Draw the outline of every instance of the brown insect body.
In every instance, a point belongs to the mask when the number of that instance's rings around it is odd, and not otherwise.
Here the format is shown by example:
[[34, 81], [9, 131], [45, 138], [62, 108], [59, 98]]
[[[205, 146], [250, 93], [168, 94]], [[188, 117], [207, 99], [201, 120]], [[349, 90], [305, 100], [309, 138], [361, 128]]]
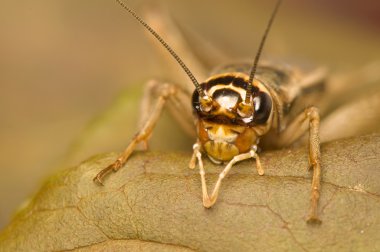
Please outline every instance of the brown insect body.
[[[272, 138], [269, 142], [278, 147], [288, 146], [298, 140], [309, 128], [309, 162], [313, 169], [313, 173], [310, 210], [308, 220], [312, 222], [319, 222], [317, 211], [319, 196], [321, 174], [319, 140], [319, 111], [314, 107], [308, 107], [302, 111], [292, 112], [291, 108], [305, 90], [312, 90], [322, 82], [325, 73], [317, 70], [309, 72], [301, 71], [297, 68], [281, 64], [274, 64], [262, 62], [258, 64], [263, 46], [281, 1], [278, 0], [261, 41], [258, 51], [252, 64], [235, 64], [224, 66], [218, 70], [208, 79], [200, 84], [186, 65], [174, 51], [161, 37], [158, 33], [154, 30], [121, 0], [115, 0], [153, 35], [167, 50], [182, 68], [192, 82], [195, 88], [192, 98], [192, 105], [198, 138], [193, 146], [193, 154], [189, 164], [192, 169], [198, 164], [201, 178], [203, 202], [204, 207], [208, 208], [214, 205], [217, 200], [222, 181], [236, 163], [245, 160], [252, 158], [256, 160], [256, 168], [259, 175], [264, 174], [257, 151], [260, 138]], [[182, 89], [178, 85], [153, 81], [147, 86], [149, 94], [156, 90], [154, 97], [145, 97], [142, 104], [150, 105], [153, 98], [156, 102], [145, 119], [144, 124], [118, 159], [113, 163], [98, 173], [94, 181], [101, 184], [104, 177], [112, 171], [116, 171], [124, 165], [138, 143], [145, 142], [149, 139], [165, 105], [169, 106], [171, 102], [177, 106], [173, 107], [173, 114], [184, 117], [188, 107], [183, 98], [189, 95]], [[202, 157], [203, 152], [215, 163], [228, 163], [221, 173], [211, 194], [208, 193]]]

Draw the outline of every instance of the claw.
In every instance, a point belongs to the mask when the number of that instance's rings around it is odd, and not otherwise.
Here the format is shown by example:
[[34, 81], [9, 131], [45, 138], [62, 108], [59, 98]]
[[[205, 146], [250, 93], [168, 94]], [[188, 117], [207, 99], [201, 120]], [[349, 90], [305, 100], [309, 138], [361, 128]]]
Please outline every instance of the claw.
[[311, 225], [320, 225], [322, 222], [317, 216], [313, 215], [314, 216], [309, 216], [306, 222]]
[[194, 169], [196, 166], [196, 158], [194, 154], [189, 163], [189, 167], [190, 169]]
[[203, 197], [203, 204], [205, 208], [210, 208], [214, 205], [215, 201], [213, 202], [211, 201], [209, 197]]
[[194, 164], [196, 163], [190, 163], [189, 166], [190, 169], [194, 169], [196, 165]]
[[93, 178], [93, 181], [97, 184], [103, 186], [104, 186], [104, 185], [100, 177], [99, 178], [99, 174]]
[[94, 182], [99, 185], [104, 186], [102, 179], [109, 173], [111, 172], [109, 171], [113, 171], [115, 172], [117, 167], [116, 166], [117, 160], [116, 162], [110, 165], [104, 169], [99, 172], [93, 179]]

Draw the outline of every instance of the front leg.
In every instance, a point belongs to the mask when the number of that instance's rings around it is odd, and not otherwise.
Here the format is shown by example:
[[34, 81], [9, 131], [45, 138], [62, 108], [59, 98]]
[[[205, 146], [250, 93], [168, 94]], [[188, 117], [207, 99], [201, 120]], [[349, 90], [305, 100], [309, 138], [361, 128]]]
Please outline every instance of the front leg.
[[217, 199], [220, 187], [223, 179], [228, 173], [231, 169], [235, 163], [248, 159], [252, 158], [256, 158], [256, 168], [259, 175], [263, 175], [264, 171], [261, 165], [260, 160], [256, 152], [257, 148], [256, 145], [252, 147], [251, 151], [236, 156], [227, 164], [225, 168], [220, 174], [217, 182], [211, 195], [209, 196], [206, 183], [204, 165], [203, 167], [202, 155], [200, 151], [200, 147], [199, 143], [195, 143], [193, 147], [194, 151], [193, 156], [188, 167], [193, 168], [195, 167], [196, 160], [198, 160], [198, 165], [199, 165], [202, 187], [203, 203], [204, 207], [208, 208], [212, 207], [215, 203]]
[[311, 202], [308, 219], [307, 220], [308, 223], [319, 223], [321, 222], [318, 216], [318, 205], [320, 194], [321, 168], [321, 160], [320, 147], [319, 130], [320, 118], [318, 109], [315, 107], [308, 107], [304, 112], [297, 116], [293, 122], [281, 133], [278, 140], [280, 145], [285, 146], [289, 145], [295, 141], [303, 135], [305, 131], [309, 128], [309, 164], [313, 169], [313, 173], [311, 191]]
[[148, 89], [152, 89], [159, 85], [160, 87], [158, 93], [152, 97], [144, 97], [143, 107], [144, 109], [144, 103], [149, 104], [153, 97], [156, 101], [155, 103], [150, 105], [145, 108], [143, 113], [145, 116], [144, 121], [145, 121], [141, 128], [135, 135], [127, 147], [114, 163], [113, 163], [99, 172], [93, 179], [97, 184], [103, 185], [103, 179], [111, 172], [115, 172], [125, 165], [126, 162], [139, 143], [142, 142], [147, 146], [146, 142], [147, 142], [150, 137], [155, 126], [168, 99], [176, 95], [179, 90], [175, 85], [169, 84], [163, 84], [153, 81], [148, 84]]

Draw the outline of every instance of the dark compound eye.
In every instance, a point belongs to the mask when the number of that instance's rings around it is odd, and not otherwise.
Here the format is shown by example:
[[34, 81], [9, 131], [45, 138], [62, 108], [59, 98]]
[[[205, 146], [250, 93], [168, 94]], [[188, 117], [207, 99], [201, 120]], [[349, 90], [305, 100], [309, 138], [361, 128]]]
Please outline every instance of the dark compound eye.
[[261, 124], [266, 123], [270, 115], [272, 108], [272, 101], [270, 97], [267, 93], [263, 92], [259, 92], [258, 95], [255, 96], [253, 100], [254, 102], [254, 107], [255, 111], [254, 115], [253, 122], [257, 124]]
[[199, 112], [200, 112], [200, 108], [199, 95], [197, 91], [196, 90], [193, 92], [192, 99], [192, 106], [194, 110], [194, 111]]

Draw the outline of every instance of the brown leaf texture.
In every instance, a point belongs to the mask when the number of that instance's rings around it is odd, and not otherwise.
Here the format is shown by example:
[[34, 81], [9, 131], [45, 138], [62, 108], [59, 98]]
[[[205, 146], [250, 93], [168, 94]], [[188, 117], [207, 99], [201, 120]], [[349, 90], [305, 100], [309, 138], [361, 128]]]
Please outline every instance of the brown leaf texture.
[[[50, 178], [30, 202], [16, 215], [11, 223], [0, 235], [0, 251], [216, 251], [380, 251], [380, 135], [369, 135], [322, 144], [323, 177], [320, 206], [321, 225], [307, 225], [305, 219], [309, 205], [311, 178], [311, 171], [308, 171], [307, 148], [261, 153], [261, 160], [266, 173], [263, 177], [256, 174], [253, 161], [246, 161], [236, 165], [223, 182], [221, 193], [216, 206], [206, 210], [202, 205], [200, 177], [197, 169], [193, 170], [188, 169], [189, 153], [137, 152], [131, 157], [126, 166], [105, 181], [105, 186], [97, 186], [92, 180], [95, 174], [115, 160], [117, 154], [98, 155], [72, 168], [63, 171]], [[205, 160], [209, 191], [214, 184], [222, 167], [212, 164]]]

